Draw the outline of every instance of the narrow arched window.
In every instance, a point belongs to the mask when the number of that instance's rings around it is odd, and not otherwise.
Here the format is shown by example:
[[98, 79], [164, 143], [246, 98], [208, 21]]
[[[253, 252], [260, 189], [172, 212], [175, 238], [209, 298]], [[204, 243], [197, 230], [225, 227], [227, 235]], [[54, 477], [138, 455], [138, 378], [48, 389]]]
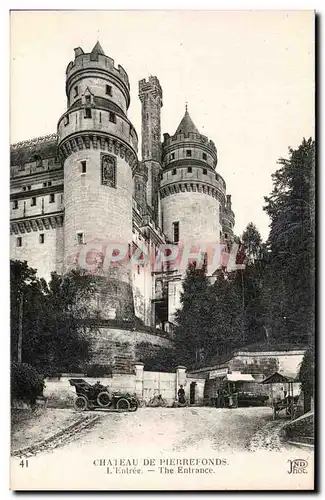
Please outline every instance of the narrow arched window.
[[36, 162], [36, 167], [42, 167], [42, 159], [40, 155], [36, 154], [33, 157], [32, 161]]

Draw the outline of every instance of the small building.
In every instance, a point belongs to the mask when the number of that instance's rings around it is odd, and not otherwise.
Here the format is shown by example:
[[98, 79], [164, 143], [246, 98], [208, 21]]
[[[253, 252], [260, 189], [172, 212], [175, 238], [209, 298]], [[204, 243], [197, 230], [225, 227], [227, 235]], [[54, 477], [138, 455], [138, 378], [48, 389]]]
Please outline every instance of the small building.
[[[187, 376], [195, 378], [199, 376], [205, 378], [204, 391], [204, 404], [214, 404], [217, 389], [222, 386], [225, 382], [237, 379], [236, 388], [242, 391], [253, 392], [257, 394], [264, 394], [272, 397], [270, 386], [260, 384], [264, 379], [275, 372], [297, 374], [305, 351], [304, 349], [280, 350], [265, 350], [260, 346], [259, 350], [240, 350], [233, 352], [229, 358], [221, 362], [210, 363], [197, 369], [189, 369]], [[277, 389], [279, 393], [286, 391], [286, 384], [280, 384], [278, 387], [273, 389], [274, 394]], [[294, 384], [294, 394], [298, 394], [300, 390], [300, 383]]]

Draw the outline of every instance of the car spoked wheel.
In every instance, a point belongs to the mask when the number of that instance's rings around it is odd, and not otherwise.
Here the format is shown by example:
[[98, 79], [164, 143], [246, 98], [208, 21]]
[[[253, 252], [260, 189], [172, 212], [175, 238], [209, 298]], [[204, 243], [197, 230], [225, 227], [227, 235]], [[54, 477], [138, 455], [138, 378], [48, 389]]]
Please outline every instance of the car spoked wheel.
[[131, 398], [130, 403], [130, 410], [128, 411], [133, 412], [137, 411], [139, 405], [137, 399], [135, 398]]
[[117, 401], [116, 405], [116, 409], [121, 412], [124, 411], [129, 411], [130, 409], [130, 405], [129, 401], [125, 398], [121, 398]]
[[79, 396], [75, 399], [74, 404], [74, 408], [78, 411], [83, 411], [87, 409], [88, 405], [88, 401], [86, 397], [84, 396]]
[[102, 392], [100, 392], [97, 397], [97, 402], [100, 407], [104, 408], [108, 408], [111, 404], [111, 399], [108, 392], [104, 391]]

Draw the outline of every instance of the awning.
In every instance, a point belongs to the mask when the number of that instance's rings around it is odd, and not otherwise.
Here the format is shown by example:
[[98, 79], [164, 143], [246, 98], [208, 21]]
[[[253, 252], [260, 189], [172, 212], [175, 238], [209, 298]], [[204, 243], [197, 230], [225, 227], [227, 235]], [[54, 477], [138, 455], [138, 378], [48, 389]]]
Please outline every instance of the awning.
[[224, 378], [224, 380], [234, 382], [240, 381], [245, 382], [255, 382], [255, 380], [252, 376], [251, 374], [227, 374]]
[[290, 373], [279, 372], [275, 372], [269, 376], [259, 383], [264, 384], [269, 384], [284, 383], [295, 382], [299, 382], [299, 381], [296, 374]]

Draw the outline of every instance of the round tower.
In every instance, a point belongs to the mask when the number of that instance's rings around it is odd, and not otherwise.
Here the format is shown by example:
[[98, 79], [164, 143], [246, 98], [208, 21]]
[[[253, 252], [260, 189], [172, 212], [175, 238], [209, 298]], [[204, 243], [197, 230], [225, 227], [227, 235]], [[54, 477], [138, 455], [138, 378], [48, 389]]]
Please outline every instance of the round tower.
[[194, 243], [202, 247], [206, 244], [219, 241], [222, 229], [220, 221], [220, 207], [225, 204], [226, 190], [226, 185], [224, 180], [215, 170], [217, 163], [217, 151], [213, 142], [199, 132], [192, 120], [186, 107], [185, 114], [174, 135], [164, 134], [163, 151], [163, 169], [160, 187], [161, 204], [163, 224], [163, 230], [171, 242]]
[[[112, 266], [109, 260], [112, 244], [120, 244], [121, 254], [130, 252], [132, 241], [132, 172], [137, 164], [137, 133], [126, 115], [130, 100], [128, 75], [121, 66], [115, 67], [112, 59], [106, 56], [98, 41], [90, 53], [84, 53], [81, 48], [75, 49], [75, 59], [69, 63], [66, 72], [67, 111], [60, 117], [58, 124], [58, 150], [64, 165], [64, 238], [65, 270], [78, 266], [92, 268], [98, 278], [97, 308], [101, 317], [114, 317], [122, 319], [130, 319], [133, 315], [133, 302], [130, 266], [122, 265]], [[97, 260], [100, 254], [99, 264], [93, 268], [92, 261], [92, 247], [94, 247]]]

